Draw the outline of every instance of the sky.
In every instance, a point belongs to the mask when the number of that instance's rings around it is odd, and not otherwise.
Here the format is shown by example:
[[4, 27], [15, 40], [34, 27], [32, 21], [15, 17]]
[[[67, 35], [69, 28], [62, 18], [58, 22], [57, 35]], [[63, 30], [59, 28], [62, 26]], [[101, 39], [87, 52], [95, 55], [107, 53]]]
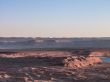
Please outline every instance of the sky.
[[0, 37], [110, 37], [110, 0], [0, 0]]

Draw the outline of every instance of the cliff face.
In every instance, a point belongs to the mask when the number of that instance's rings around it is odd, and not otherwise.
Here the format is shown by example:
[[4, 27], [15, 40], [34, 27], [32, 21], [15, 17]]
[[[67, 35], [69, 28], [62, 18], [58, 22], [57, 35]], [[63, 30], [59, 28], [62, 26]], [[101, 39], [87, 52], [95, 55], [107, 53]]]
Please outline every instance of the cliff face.
[[80, 56], [74, 56], [70, 57], [66, 57], [68, 58], [64, 60], [65, 65], [66, 67], [75, 68], [80, 68], [94, 65], [98, 63], [102, 63], [102, 61], [99, 57], [91, 56], [86, 57]]

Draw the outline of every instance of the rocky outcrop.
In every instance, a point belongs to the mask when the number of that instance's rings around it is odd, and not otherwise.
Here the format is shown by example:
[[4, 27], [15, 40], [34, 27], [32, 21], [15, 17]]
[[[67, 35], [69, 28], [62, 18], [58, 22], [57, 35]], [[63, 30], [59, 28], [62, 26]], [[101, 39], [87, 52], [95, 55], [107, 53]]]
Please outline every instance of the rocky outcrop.
[[68, 58], [64, 60], [64, 63], [66, 67], [75, 68], [80, 68], [94, 65], [98, 63], [102, 63], [102, 61], [99, 57], [91, 56], [86, 57], [82, 56], [73, 56], [69, 57], [66, 57]]

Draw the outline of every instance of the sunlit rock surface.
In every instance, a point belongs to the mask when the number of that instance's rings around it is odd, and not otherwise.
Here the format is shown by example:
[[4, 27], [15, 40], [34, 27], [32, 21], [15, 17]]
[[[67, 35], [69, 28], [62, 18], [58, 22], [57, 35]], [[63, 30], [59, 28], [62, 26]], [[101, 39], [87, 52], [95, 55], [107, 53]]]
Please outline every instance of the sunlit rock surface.
[[91, 56], [86, 57], [82, 56], [73, 56], [69, 57], [66, 57], [68, 58], [64, 60], [65, 65], [66, 67], [75, 68], [80, 68], [94, 65], [100, 63], [102, 63], [102, 61], [99, 57]]

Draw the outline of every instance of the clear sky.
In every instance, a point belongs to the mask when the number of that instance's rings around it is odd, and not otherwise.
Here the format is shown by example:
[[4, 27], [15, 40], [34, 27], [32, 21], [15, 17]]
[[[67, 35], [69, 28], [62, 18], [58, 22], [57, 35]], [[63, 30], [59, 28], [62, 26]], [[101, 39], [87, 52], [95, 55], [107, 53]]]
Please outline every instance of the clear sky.
[[36, 37], [110, 37], [110, 0], [0, 0], [0, 36], [11, 37], [9, 36], [13, 37], [17, 36], [17, 37], [21, 36], [21, 37], [25, 36], [25, 37], [29, 36]]

